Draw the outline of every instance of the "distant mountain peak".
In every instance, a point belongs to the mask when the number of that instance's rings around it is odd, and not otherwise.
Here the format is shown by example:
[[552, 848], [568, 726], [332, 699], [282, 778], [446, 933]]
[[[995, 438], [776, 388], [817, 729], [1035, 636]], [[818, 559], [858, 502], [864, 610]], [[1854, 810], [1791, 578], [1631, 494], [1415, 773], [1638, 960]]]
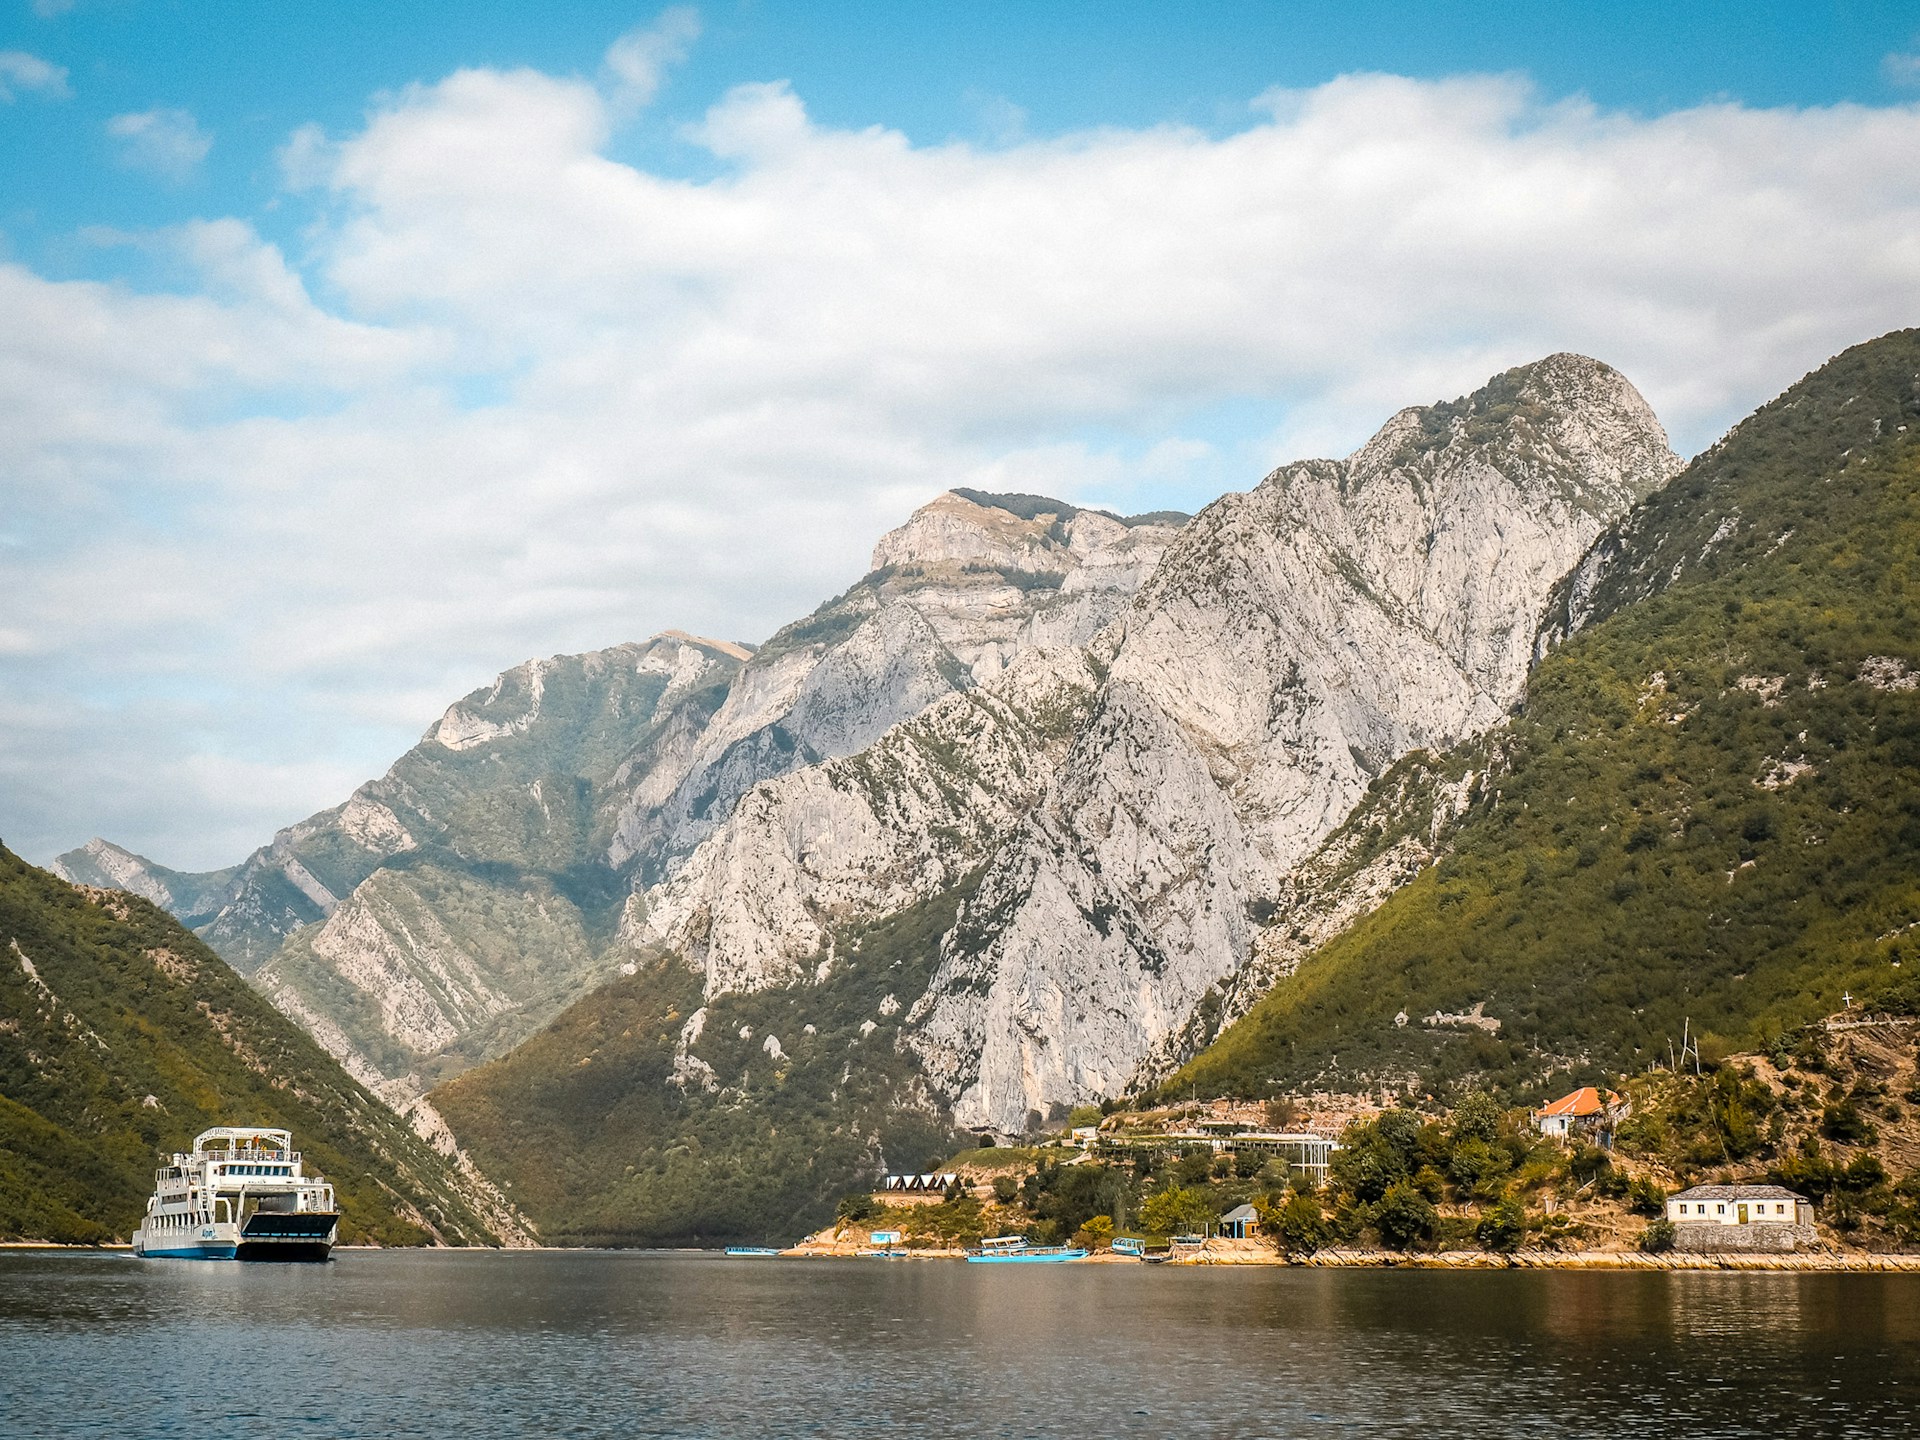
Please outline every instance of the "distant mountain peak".
[[660, 632], [654, 637], [654, 641], [671, 641], [710, 649], [743, 663], [752, 658], [752, 648], [742, 644], [695, 635], [679, 629], [668, 629]]
[[1452, 400], [1402, 409], [1347, 462], [1353, 475], [1396, 473], [1413, 480], [1434, 469], [1483, 464], [1494, 466], [1523, 488], [1542, 483], [1585, 512], [1616, 514], [1664, 484], [1681, 466], [1653, 409], [1623, 374], [1601, 361], [1570, 352], [1560, 352], [1497, 374], [1476, 390]]
[[1032, 494], [997, 494], [962, 487], [950, 490], [917, 509], [905, 523], [881, 538], [873, 551], [871, 570], [908, 566], [982, 567], [1033, 574], [1059, 574], [1076, 567], [1082, 557], [1123, 544], [1137, 530], [1161, 543], [1189, 518], [1183, 512], [1163, 511], [1129, 517]]

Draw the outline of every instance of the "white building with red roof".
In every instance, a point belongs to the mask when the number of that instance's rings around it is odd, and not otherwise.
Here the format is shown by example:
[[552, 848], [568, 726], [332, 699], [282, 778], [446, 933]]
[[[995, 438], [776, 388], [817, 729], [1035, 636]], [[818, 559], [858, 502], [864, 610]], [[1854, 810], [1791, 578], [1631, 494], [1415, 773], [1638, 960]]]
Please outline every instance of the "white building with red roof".
[[1534, 1112], [1534, 1125], [1543, 1135], [1563, 1139], [1582, 1133], [1608, 1132], [1630, 1111], [1626, 1100], [1615, 1092], [1586, 1085]]

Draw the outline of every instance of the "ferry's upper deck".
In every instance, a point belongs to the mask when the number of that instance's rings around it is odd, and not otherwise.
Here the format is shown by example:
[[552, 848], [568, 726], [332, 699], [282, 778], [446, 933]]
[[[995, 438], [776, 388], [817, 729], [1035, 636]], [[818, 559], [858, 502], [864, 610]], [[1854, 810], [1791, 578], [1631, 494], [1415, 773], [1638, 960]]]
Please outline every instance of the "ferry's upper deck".
[[303, 1192], [303, 1208], [331, 1208], [331, 1188], [319, 1177], [304, 1174], [302, 1153], [293, 1149], [289, 1130], [266, 1127], [215, 1127], [197, 1135], [191, 1152], [175, 1152], [170, 1163], [156, 1170], [156, 1203], [162, 1207], [180, 1206], [194, 1199], [243, 1190], [252, 1193]]

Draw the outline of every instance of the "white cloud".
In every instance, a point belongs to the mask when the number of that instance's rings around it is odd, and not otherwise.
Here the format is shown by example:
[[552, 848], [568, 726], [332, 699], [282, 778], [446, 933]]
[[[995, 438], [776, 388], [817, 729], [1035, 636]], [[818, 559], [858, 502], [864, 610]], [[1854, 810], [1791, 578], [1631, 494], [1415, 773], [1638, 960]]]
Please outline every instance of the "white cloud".
[[1891, 52], [1884, 56], [1882, 62], [1882, 72], [1888, 82], [1897, 86], [1909, 87], [1920, 86], [1920, 50], [1906, 52]]
[[[1235, 134], [1165, 127], [976, 146], [817, 126], [789, 86], [740, 86], [690, 132], [722, 165], [708, 182], [657, 175], [607, 158], [619, 104], [587, 80], [473, 69], [391, 96], [352, 134], [299, 133], [282, 164], [320, 203], [297, 264], [232, 217], [152, 237], [196, 277], [180, 294], [149, 295], [0, 268], [0, 455], [10, 489], [0, 570], [0, 691], [57, 719], [0, 729], [0, 831], [41, 856], [99, 831], [175, 864], [233, 860], [232, 837], [271, 806], [282, 823], [343, 796], [342, 775], [375, 775], [449, 700], [520, 658], [637, 638], [670, 625], [756, 640], [857, 576], [874, 537], [949, 484], [1047, 492], [1133, 511], [1199, 502], [1301, 452], [1351, 449], [1397, 406], [1461, 394], [1500, 368], [1569, 347], [1621, 366], [1691, 450], [1841, 346], [1920, 319], [1920, 108], [1761, 110], [1719, 104], [1647, 119], [1537, 100], [1512, 80], [1357, 77], [1264, 100]], [[141, 776], [198, 776], [170, 802]]]
[[33, 93], [52, 98], [67, 98], [70, 94], [66, 69], [27, 52], [15, 50], [0, 51], [0, 103], [13, 103], [20, 92]]
[[44, 19], [51, 19], [70, 12], [76, 7], [77, 0], [32, 0], [32, 7], [36, 15]]
[[608, 48], [603, 61], [609, 95], [615, 105], [623, 109], [638, 109], [650, 104], [660, 88], [667, 70], [684, 59], [702, 32], [698, 12], [691, 7], [677, 6], [663, 10], [651, 25], [637, 28], [621, 36]]
[[114, 115], [106, 124], [107, 134], [117, 142], [120, 162], [131, 168], [144, 170], [176, 184], [190, 178], [209, 154], [214, 138], [202, 129], [193, 115], [186, 110], [161, 108], [143, 112]]

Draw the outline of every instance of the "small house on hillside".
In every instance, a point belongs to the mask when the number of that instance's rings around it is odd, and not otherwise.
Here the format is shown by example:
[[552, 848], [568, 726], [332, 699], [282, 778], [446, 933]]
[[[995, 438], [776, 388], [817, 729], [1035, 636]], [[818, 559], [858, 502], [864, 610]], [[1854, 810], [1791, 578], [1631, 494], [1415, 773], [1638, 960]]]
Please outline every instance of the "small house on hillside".
[[1250, 1239], [1258, 1221], [1257, 1211], [1251, 1204], [1241, 1204], [1223, 1215], [1219, 1224], [1218, 1234], [1223, 1238], [1238, 1239]]
[[1542, 1135], [1562, 1139], [1587, 1136], [1602, 1144], [1609, 1143], [1614, 1126], [1627, 1115], [1629, 1108], [1624, 1098], [1615, 1092], [1586, 1085], [1534, 1112], [1534, 1126]]
[[1675, 1248], [1684, 1250], [1705, 1251], [1743, 1250], [1789, 1251], [1817, 1239], [1810, 1201], [1782, 1187], [1770, 1185], [1700, 1185], [1675, 1194], [1666, 1201], [1665, 1216], [1675, 1227]]
[[888, 1174], [874, 1192], [875, 1200], [884, 1205], [934, 1205], [942, 1202], [960, 1186], [960, 1177], [956, 1171], [918, 1174]]

